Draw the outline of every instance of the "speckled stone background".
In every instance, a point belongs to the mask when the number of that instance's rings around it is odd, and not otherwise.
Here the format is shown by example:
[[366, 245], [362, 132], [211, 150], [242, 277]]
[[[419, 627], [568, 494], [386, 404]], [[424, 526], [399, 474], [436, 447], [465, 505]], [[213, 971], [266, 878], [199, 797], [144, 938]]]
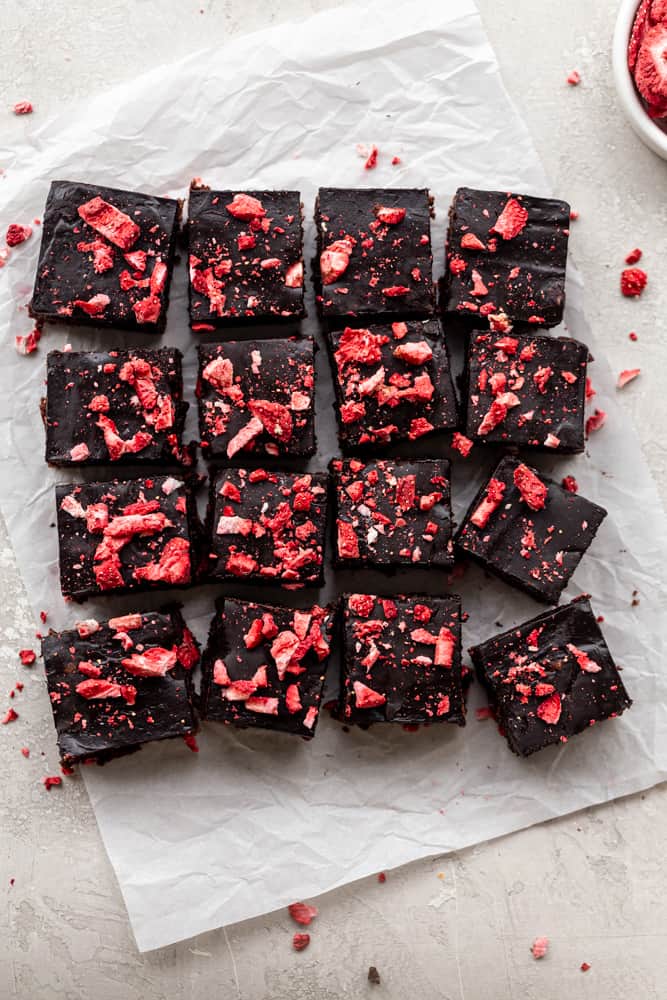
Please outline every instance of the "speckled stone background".
[[[21, 719], [0, 731], [0, 939], [0, 1000], [195, 1000], [339, 1000], [345, 998], [456, 1000], [662, 1000], [667, 994], [667, 875], [663, 861], [667, 808], [665, 787], [520, 833], [462, 853], [408, 866], [381, 883], [370, 880], [324, 897], [308, 951], [296, 955], [290, 945], [294, 926], [286, 914], [254, 920], [147, 955], [137, 955], [123, 905], [80, 779], [74, 777], [47, 794], [39, 779], [57, 769], [49, 707], [39, 668], [21, 668], [16, 650], [32, 643], [35, 627], [3, 527], [0, 523], [0, 689], [6, 692], [21, 678], [26, 690], [14, 701]], [[623, 393], [624, 412], [635, 422], [663, 498], [667, 502], [666, 284], [667, 234], [667, 166], [641, 145], [621, 116], [611, 79], [610, 48], [617, 0], [562, 0], [555, 6], [528, 0], [477, 0], [509, 90], [529, 124], [556, 191], [581, 211], [570, 245], [587, 283], [588, 315], [614, 369], [641, 366], [645, 374]], [[339, 5], [331, 0], [71, 0], [3, 0], [0, 39], [0, 164], [22, 132], [77, 100], [149, 68], [264, 25]], [[651, 283], [641, 301], [624, 300], [617, 290], [624, 255], [636, 245], [642, 247]], [[541, 962], [533, 961], [528, 948], [536, 935], [550, 936], [550, 952]], [[34, 118], [13, 118], [8, 109], [21, 98], [35, 103]], [[576, 66], [583, 84], [569, 89], [564, 78]], [[382, 982], [376, 987], [366, 980], [369, 964], [378, 967]], [[0, 178], [0, 230], [13, 220], [3, 218]]]

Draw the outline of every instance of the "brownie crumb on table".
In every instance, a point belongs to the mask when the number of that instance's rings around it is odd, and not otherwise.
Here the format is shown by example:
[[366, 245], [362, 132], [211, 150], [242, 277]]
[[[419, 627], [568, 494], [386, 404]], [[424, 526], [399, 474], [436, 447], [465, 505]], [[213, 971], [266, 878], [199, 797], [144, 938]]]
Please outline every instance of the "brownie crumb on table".
[[302, 207], [299, 193], [294, 191], [254, 191], [250, 192], [214, 191], [202, 185], [193, 185], [190, 190], [187, 227], [190, 319], [193, 330], [204, 330], [242, 323], [273, 322], [295, 320], [305, 316]]
[[198, 646], [177, 609], [168, 609], [163, 612], [130, 613], [101, 622], [91, 619], [79, 623], [72, 629], [59, 633], [51, 631], [42, 641], [42, 651], [61, 760], [64, 766], [92, 761], [103, 763], [108, 759], [132, 752], [149, 742], [193, 734], [198, 729], [192, 707], [191, 669], [199, 660]]
[[291, 473], [266, 470], [227, 469], [220, 471], [211, 478], [206, 530], [209, 549], [207, 575], [210, 579], [281, 585], [290, 589], [322, 585], [327, 505], [328, 477], [325, 473]]
[[385, 597], [357, 593], [346, 596], [343, 601], [341, 688], [336, 713], [342, 722], [364, 726], [385, 721], [412, 725], [447, 722], [462, 726], [466, 723], [461, 658], [461, 602], [458, 596], [441, 597], [396, 595]]
[[139, 349], [86, 352], [51, 351], [47, 357], [47, 384], [42, 409], [46, 430], [46, 462], [55, 466], [94, 465], [110, 463], [171, 465], [191, 462], [191, 457], [182, 440], [185, 417], [189, 404], [183, 401], [182, 355], [178, 349], [163, 348], [154, 350]]
[[397, 321], [390, 324], [328, 331], [327, 340], [333, 372], [340, 442], [344, 451], [359, 447], [388, 445], [397, 441], [414, 441], [432, 432], [456, 428], [458, 424], [457, 407], [447, 346], [440, 325], [435, 321]]
[[479, 325], [480, 318], [503, 312], [513, 322], [539, 327], [553, 327], [562, 321], [565, 299], [565, 280], [571, 207], [563, 201], [497, 191], [484, 191], [463, 187], [458, 189], [451, 206], [446, 248], [446, 270], [442, 280], [440, 303], [443, 314], [458, 316], [470, 324]]
[[204, 457], [210, 460], [274, 456], [311, 457], [315, 451], [315, 391], [314, 340], [303, 338], [239, 341], [199, 346], [199, 374], [197, 388], [201, 442]]
[[94, 595], [170, 587], [185, 587], [196, 581], [198, 573], [201, 538], [194, 498], [188, 481], [169, 476], [156, 476], [129, 481], [93, 482], [82, 484], [61, 484], [56, 487], [57, 520], [60, 560], [60, 581], [63, 595], [79, 602]]
[[510, 584], [542, 601], [556, 602], [594, 538], [607, 513], [604, 508], [565, 488], [512, 457], [505, 457], [499, 463], [488, 482], [484, 484], [470, 506], [455, 540], [458, 550]]
[[401, 319], [432, 316], [435, 304], [432, 270], [432, 253], [430, 227], [432, 200], [427, 189], [350, 189], [320, 188], [316, 203], [317, 257], [313, 265], [319, 314], [333, 325], [342, 325], [355, 316], [359, 321]]
[[557, 338], [541, 334], [503, 333], [473, 331], [470, 336], [466, 361], [464, 401], [466, 409], [465, 434], [474, 441], [565, 453], [578, 453], [584, 450], [585, 390], [589, 352], [587, 346], [571, 338]]
[[44, 213], [41, 244], [30, 314], [41, 321], [74, 323], [134, 330], [160, 334], [165, 328], [181, 205], [177, 200], [99, 186], [55, 180], [51, 185]]
[[525, 757], [548, 746], [562, 743], [601, 721], [618, 716], [632, 704], [588, 600], [580, 598], [569, 604], [548, 611], [469, 650], [479, 680], [485, 686], [501, 730], [513, 752]]
[[450, 463], [446, 460], [421, 459], [414, 461], [377, 460], [364, 463], [357, 459], [335, 459], [331, 466], [334, 487], [336, 538], [334, 552], [337, 565], [347, 567], [368, 567], [390, 570], [403, 566], [451, 567], [454, 563], [450, 490]]
[[302, 610], [225, 598], [218, 601], [202, 663], [201, 711], [204, 718], [240, 727], [258, 727], [291, 733], [310, 740], [314, 735], [318, 719], [333, 630], [334, 615], [331, 609], [315, 606]]

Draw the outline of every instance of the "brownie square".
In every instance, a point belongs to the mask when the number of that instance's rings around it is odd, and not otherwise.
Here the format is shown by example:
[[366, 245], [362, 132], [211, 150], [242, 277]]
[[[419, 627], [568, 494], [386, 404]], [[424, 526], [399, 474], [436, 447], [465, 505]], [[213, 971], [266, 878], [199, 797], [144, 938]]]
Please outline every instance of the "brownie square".
[[318, 306], [321, 316], [337, 325], [353, 316], [365, 321], [371, 318], [386, 321], [393, 318], [427, 317], [433, 314], [435, 301], [432, 277], [432, 254], [430, 228], [432, 200], [426, 189], [350, 189], [320, 188], [316, 202], [317, 254], [314, 270]]
[[361, 329], [347, 327], [341, 331], [330, 331], [327, 336], [333, 371], [341, 447], [346, 450], [361, 446], [384, 445], [401, 440], [413, 441], [430, 432], [457, 428], [457, 408], [447, 347], [439, 324], [434, 321], [398, 321], [391, 324]]
[[512, 457], [506, 457], [501, 460], [488, 483], [482, 487], [468, 510], [456, 540], [457, 547], [478, 562], [486, 569], [539, 600], [556, 604], [607, 513], [605, 509], [577, 494], [569, 491]]
[[193, 497], [187, 483], [173, 477], [157, 476], [129, 481], [93, 482], [78, 485], [64, 484], [56, 486], [57, 520], [60, 557], [60, 581], [63, 595], [78, 601], [97, 594], [132, 591], [187, 585], [193, 582], [197, 567], [197, 516]]
[[202, 330], [242, 323], [288, 321], [304, 317], [302, 206], [299, 193], [292, 191], [257, 191], [241, 193], [231, 191], [212, 191], [204, 186], [191, 187], [189, 202], [188, 233], [190, 319], [193, 330]]
[[315, 393], [314, 340], [309, 337], [200, 345], [198, 390], [200, 433], [204, 457], [208, 459], [232, 459], [235, 455], [309, 457], [315, 452], [314, 399]]
[[41, 405], [46, 429], [46, 462], [55, 466], [92, 465], [111, 463], [172, 465], [190, 459], [182, 446], [183, 430], [188, 403], [183, 402], [182, 355], [177, 349], [163, 348], [156, 350], [121, 350], [90, 352], [70, 352], [50, 351], [47, 357], [47, 394]]
[[197, 727], [192, 705], [191, 667], [200, 659], [197, 644], [177, 609], [163, 612], [133, 613], [101, 622], [91, 619], [61, 633], [51, 632], [42, 641], [42, 651], [61, 760], [65, 766], [95, 760], [99, 763], [138, 750], [144, 743], [193, 734]]
[[479, 317], [504, 312], [513, 322], [548, 327], [555, 326], [562, 320], [565, 300], [565, 278], [570, 221], [570, 206], [562, 201], [496, 191], [482, 191], [463, 187], [457, 190], [451, 209], [446, 248], [446, 268], [441, 291], [441, 306], [444, 313], [457, 315], [472, 323], [479, 323]]
[[202, 666], [202, 684], [201, 703], [204, 718], [244, 728], [262, 728], [291, 733], [310, 740], [315, 734], [333, 631], [334, 614], [331, 609], [317, 606], [301, 610], [224, 598], [218, 601]]
[[370, 567], [391, 571], [403, 566], [451, 567], [454, 563], [450, 490], [450, 464], [446, 459], [409, 461], [377, 460], [364, 463], [356, 458], [332, 461], [336, 508], [336, 530], [335, 559], [338, 565], [349, 567]]
[[294, 590], [306, 585], [317, 586], [322, 585], [327, 503], [327, 475], [320, 473], [296, 474], [263, 470], [227, 469], [219, 472], [211, 479], [210, 496], [207, 517], [207, 535], [209, 543], [209, 576], [215, 579], [250, 582], [277, 583]]
[[338, 714], [343, 721], [364, 726], [377, 722], [392, 722], [414, 725], [435, 722], [448, 722], [465, 726], [465, 713], [461, 659], [461, 603], [459, 597], [397, 596], [390, 598], [353, 593], [344, 599], [342, 678]]
[[30, 313], [38, 320], [120, 328], [160, 334], [165, 328], [181, 203], [173, 199], [66, 181], [54, 181], [51, 185], [43, 217], [41, 247]]
[[466, 385], [466, 436], [478, 442], [509, 445], [565, 453], [578, 453], [584, 450], [584, 411], [588, 348], [577, 340], [530, 334], [499, 334], [488, 332], [472, 332], [468, 347], [465, 379]]
[[571, 603], [548, 611], [469, 650], [479, 679], [486, 688], [503, 734], [514, 754], [525, 757], [550, 745], [563, 743], [596, 723], [619, 715], [632, 704], [587, 599], [579, 599]]

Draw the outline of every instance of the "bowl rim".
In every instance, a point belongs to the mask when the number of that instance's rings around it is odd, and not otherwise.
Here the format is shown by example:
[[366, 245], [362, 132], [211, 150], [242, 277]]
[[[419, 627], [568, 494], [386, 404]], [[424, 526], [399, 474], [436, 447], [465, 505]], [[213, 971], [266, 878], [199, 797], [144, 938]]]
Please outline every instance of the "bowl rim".
[[667, 133], [653, 123], [646, 111], [636, 90], [633, 78], [628, 66], [627, 55], [631, 31], [641, 0], [623, 0], [618, 15], [614, 33], [612, 57], [613, 71], [617, 94], [632, 127], [646, 145], [662, 158], [667, 159]]

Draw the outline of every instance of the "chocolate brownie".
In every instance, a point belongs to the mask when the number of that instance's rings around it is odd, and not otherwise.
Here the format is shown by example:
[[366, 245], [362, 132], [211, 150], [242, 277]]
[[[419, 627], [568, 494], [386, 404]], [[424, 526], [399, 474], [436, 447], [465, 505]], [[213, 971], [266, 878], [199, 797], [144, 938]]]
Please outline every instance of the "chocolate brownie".
[[570, 206], [562, 201], [496, 191], [483, 191], [460, 187], [456, 193], [451, 209], [446, 249], [446, 268], [441, 290], [442, 313], [458, 315], [470, 323], [479, 325], [479, 318], [503, 312], [515, 323], [552, 327], [562, 321], [565, 298], [565, 278], [570, 221]]
[[188, 737], [196, 731], [197, 725], [192, 706], [191, 668], [200, 660], [197, 644], [178, 611], [171, 608], [162, 613], [133, 613], [101, 622], [92, 619], [81, 622], [74, 628], [60, 633], [52, 631], [42, 640], [42, 651], [62, 765], [104, 761], [138, 750], [143, 744], [174, 737]]
[[366, 726], [376, 722], [395, 722], [410, 725], [435, 722], [448, 722], [463, 726], [465, 718], [461, 657], [461, 603], [459, 597], [397, 596], [390, 598], [353, 593], [344, 599], [343, 654], [340, 696], [337, 712], [342, 721]]
[[199, 345], [199, 378], [198, 385], [200, 433], [204, 457], [208, 459], [243, 457], [248, 455], [310, 457], [315, 451], [314, 402], [315, 389], [314, 340], [310, 337]]
[[80, 601], [97, 594], [190, 585], [194, 580], [198, 566], [198, 544], [197, 517], [194, 500], [187, 483], [173, 477], [157, 476], [129, 481], [93, 482], [78, 485], [64, 484], [56, 486], [57, 520], [60, 557], [60, 580], [63, 595]]
[[434, 431], [453, 429], [457, 426], [457, 408], [447, 347], [439, 324], [434, 321], [398, 321], [391, 324], [364, 328], [346, 328], [341, 331], [330, 331], [327, 337], [334, 377], [341, 446], [346, 450], [361, 446], [384, 445], [401, 440], [413, 441]]
[[434, 311], [434, 291], [432, 279], [432, 254], [430, 228], [431, 198], [426, 189], [350, 189], [320, 188], [316, 204], [317, 254], [314, 269], [318, 308], [322, 316], [335, 325], [341, 325], [354, 316], [363, 322], [371, 318], [385, 321], [395, 318], [429, 317]]
[[305, 610], [254, 603], [227, 598], [218, 600], [202, 665], [202, 683], [201, 704], [204, 718], [244, 728], [253, 727], [282, 731], [310, 739], [315, 735], [332, 636], [334, 615], [331, 609], [314, 606]]
[[55, 180], [51, 185], [44, 213], [41, 245], [33, 296], [30, 308], [31, 315], [42, 321], [75, 323], [161, 333], [165, 327], [181, 204], [176, 200], [92, 185]]
[[465, 434], [470, 438], [484, 443], [513, 445], [566, 453], [576, 453], [584, 450], [584, 409], [588, 348], [577, 340], [532, 334], [475, 332], [470, 335], [465, 378], [466, 424]]
[[478, 562], [486, 569], [539, 600], [556, 603], [583, 556], [591, 544], [606, 514], [606, 510], [582, 496], [571, 492], [512, 457], [505, 457], [500, 462], [489, 481], [481, 488], [469, 509], [456, 539], [457, 548]]
[[364, 463], [356, 458], [332, 461], [332, 470], [336, 507], [336, 531], [335, 560], [340, 565], [350, 567], [364, 566], [388, 570], [404, 566], [450, 567], [454, 563], [450, 493], [450, 464], [446, 459], [406, 461], [377, 460]]
[[46, 462], [56, 466], [140, 463], [166, 465], [189, 461], [189, 455], [182, 445], [183, 428], [188, 404], [183, 402], [182, 355], [177, 349], [164, 348], [157, 350], [136, 349], [93, 352], [69, 352], [51, 351], [47, 357], [47, 394], [42, 406], [46, 430]]
[[302, 207], [299, 193], [292, 191], [255, 191], [251, 192], [213, 191], [201, 185], [191, 187], [189, 203], [188, 232], [190, 320], [193, 330], [204, 330], [240, 323], [295, 320], [304, 316]]
[[327, 502], [327, 475], [320, 473], [296, 474], [263, 470], [227, 469], [212, 477], [207, 518], [207, 534], [209, 545], [209, 577], [216, 579], [251, 582], [278, 583], [293, 590], [305, 585], [318, 586], [322, 584]]
[[619, 715], [632, 704], [588, 601], [580, 598], [569, 604], [545, 612], [533, 619], [469, 649], [479, 680], [486, 688], [502, 732], [514, 754], [525, 757], [550, 745], [557, 745], [599, 722]]

